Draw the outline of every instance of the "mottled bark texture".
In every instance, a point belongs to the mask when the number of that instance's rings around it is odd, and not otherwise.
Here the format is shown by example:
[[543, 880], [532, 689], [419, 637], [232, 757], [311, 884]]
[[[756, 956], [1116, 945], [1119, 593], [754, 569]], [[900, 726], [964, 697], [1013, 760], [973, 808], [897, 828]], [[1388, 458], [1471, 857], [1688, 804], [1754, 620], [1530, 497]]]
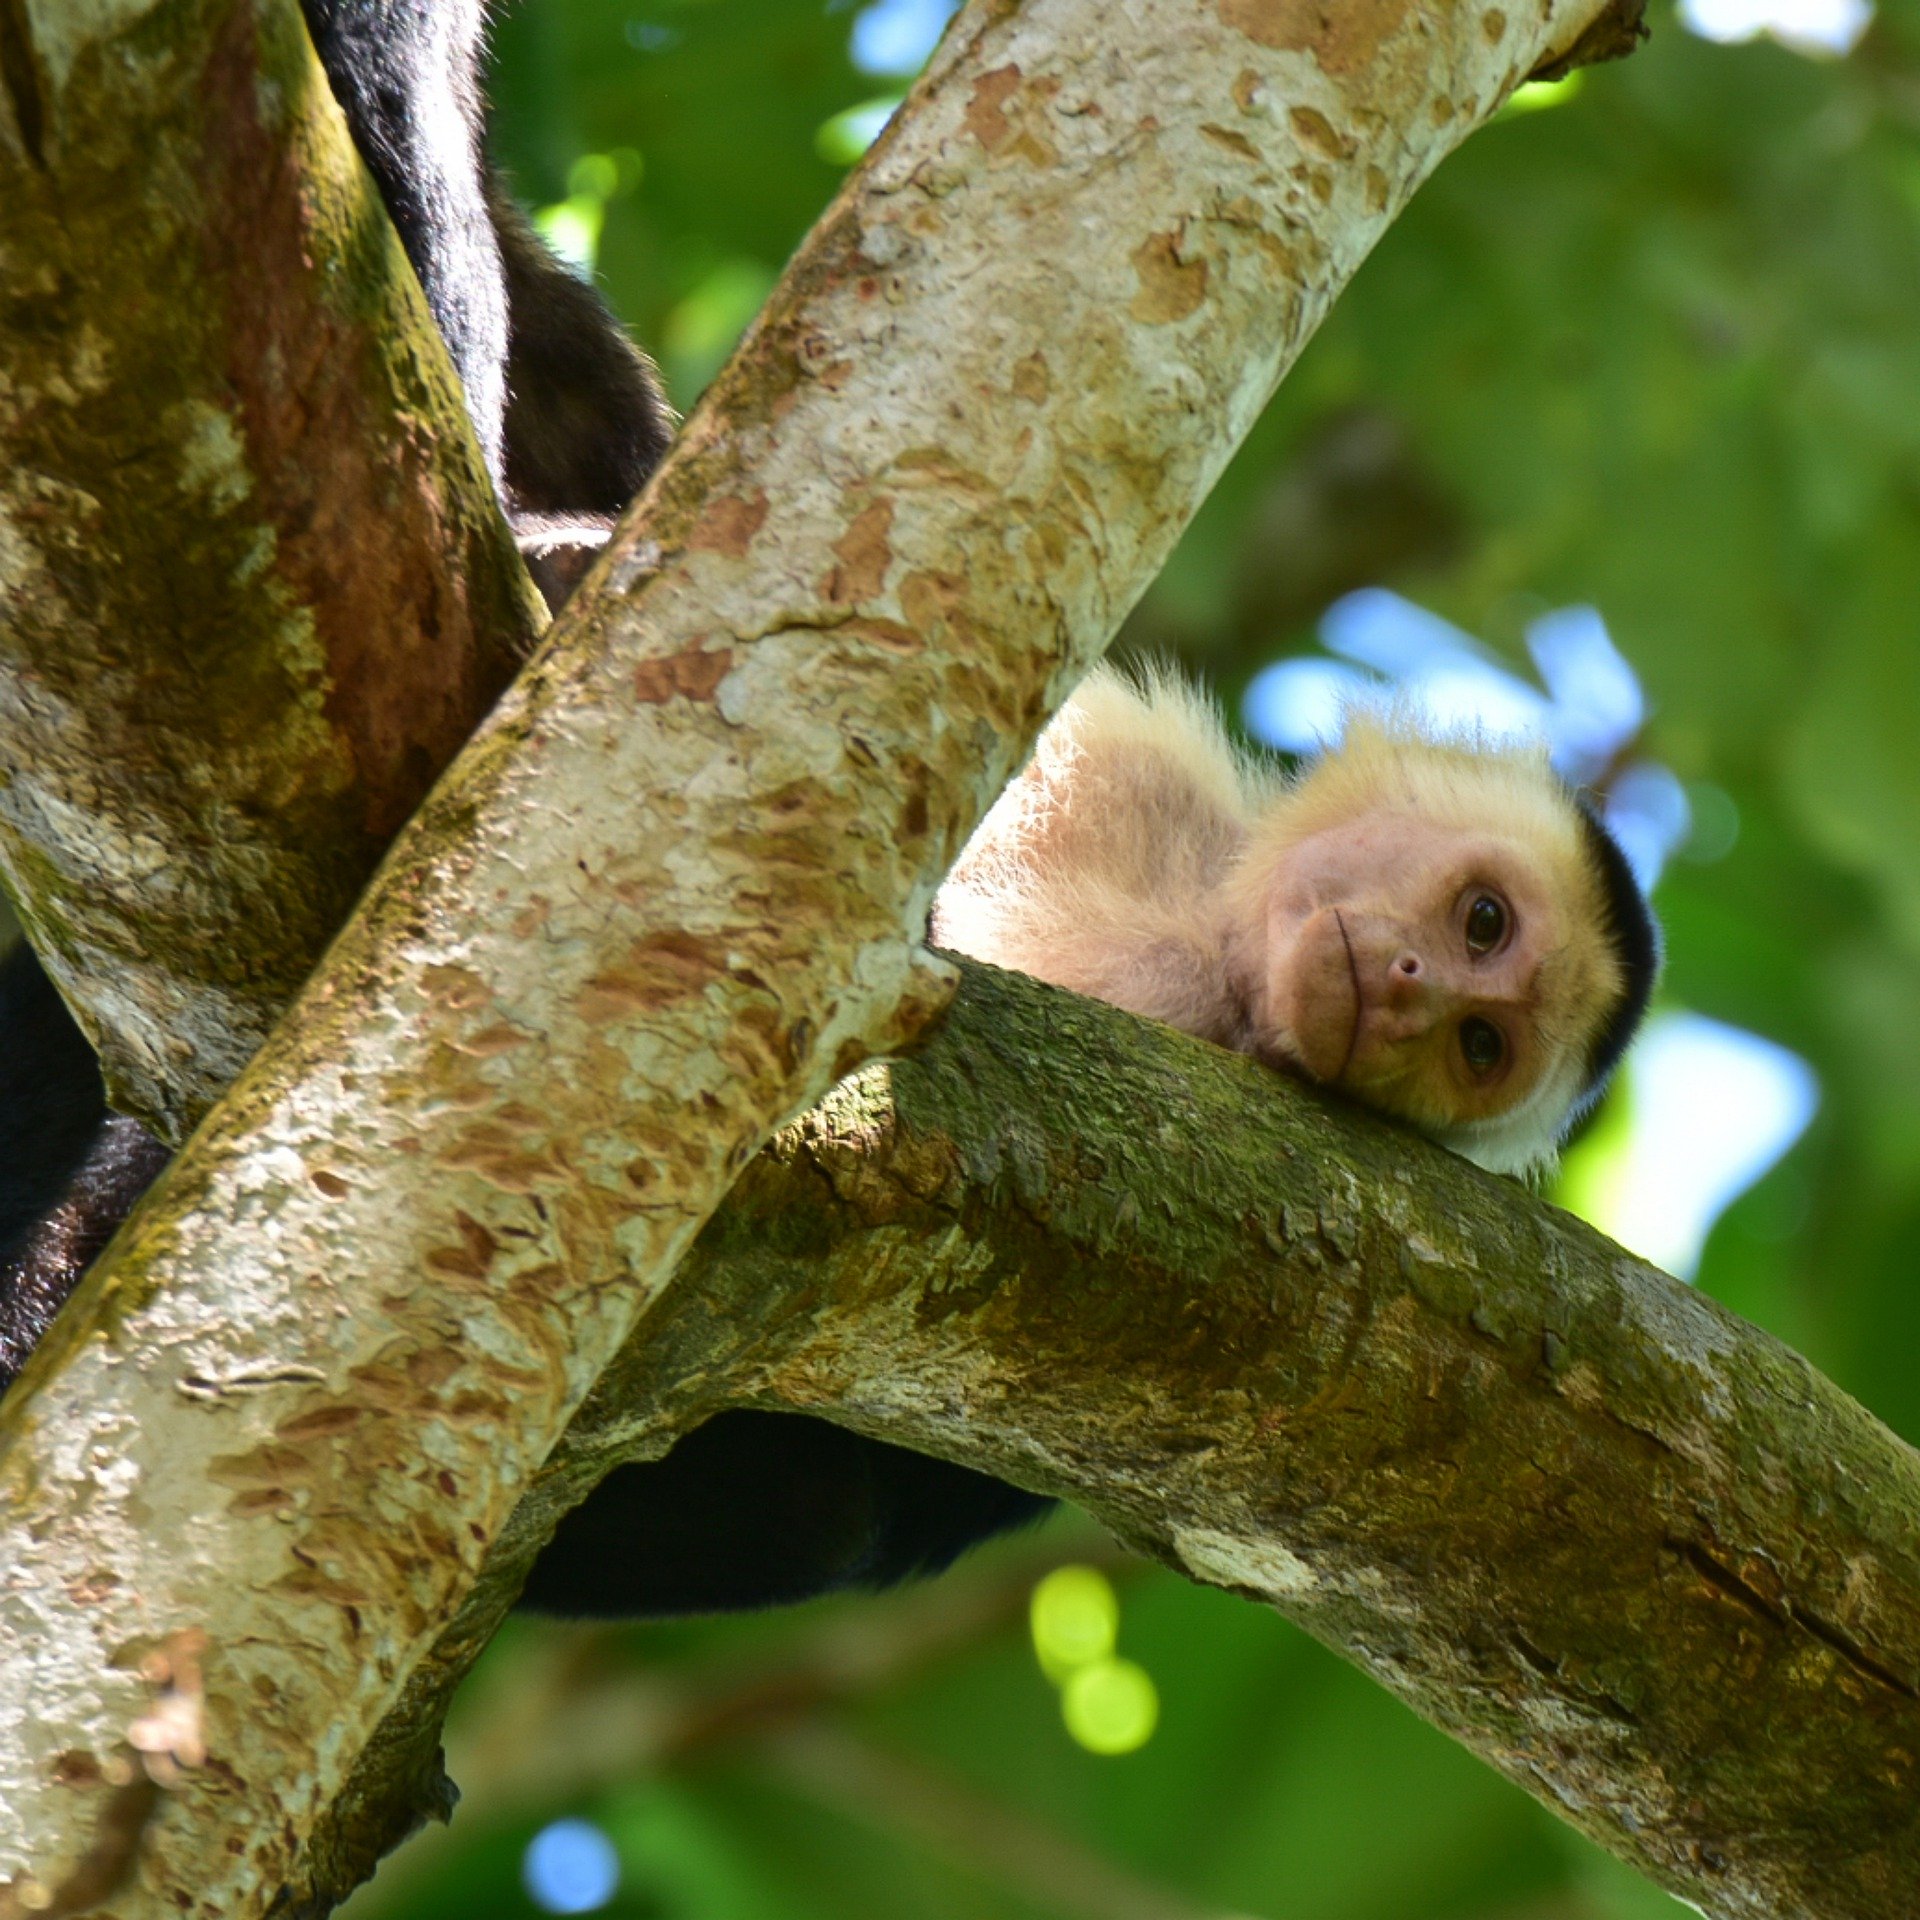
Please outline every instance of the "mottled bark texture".
[[47, 964], [100, 1044], [116, 1101], [177, 1141], [253, 1053], [350, 907], [382, 850], [529, 651], [541, 619], [475, 451], [447, 359], [375, 191], [358, 162], [292, 1], [10, 0], [0, 11], [0, 866]]
[[[429, 1690], [422, 1664], [565, 1427], [757, 1146], [853, 1066], [916, 1035], [948, 989], [915, 946], [934, 882], [1061, 694], [1102, 648], [1338, 289], [1417, 182], [1528, 73], [1568, 51], [1608, 7], [1557, 0], [1513, 14], [1459, 0], [1371, 0], [1330, 9], [1289, 0], [975, 0], [910, 103], [818, 227], [584, 596], [408, 828], [320, 974], [83, 1289], [0, 1416], [0, 1862], [27, 1905], [67, 1881], [112, 1797], [110, 1760], [149, 1702], [140, 1656], [173, 1636], [203, 1632], [207, 1760], [172, 1797], [114, 1911], [240, 1919], [270, 1904], [392, 1708]], [[200, 15], [99, 0], [43, 46], [92, 48], [99, 23], [191, 32]], [[80, 65], [51, 60], [45, 96], [18, 83], [21, 0], [4, 7], [10, 97], [63, 101]]]

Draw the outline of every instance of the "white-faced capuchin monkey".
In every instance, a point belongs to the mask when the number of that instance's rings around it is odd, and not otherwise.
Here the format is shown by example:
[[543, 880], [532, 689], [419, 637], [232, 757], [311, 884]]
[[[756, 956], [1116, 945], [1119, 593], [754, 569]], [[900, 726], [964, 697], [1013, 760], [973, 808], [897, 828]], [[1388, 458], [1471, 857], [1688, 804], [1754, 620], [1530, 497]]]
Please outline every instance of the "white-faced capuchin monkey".
[[935, 943], [1037, 976], [1260, 1057], [1405, 1119], [1485, 1168], [1522, 1175], [1548, 1165], [1571, 1123], [1596, 1099], [1644, 1013], [1659, 965], [1658, 930], [1621, 851], [1594, 815], [1550, 769], [1544, 748], [1448, 741], [1399, 716], [1353, 715], [1342, 742], [1294, 776], [1233, 748], [1209, 702], [1166, 674], [1134, 682], [1101, 668], [1044, 733], [1034, 760], [981, 824], [935, 904]]

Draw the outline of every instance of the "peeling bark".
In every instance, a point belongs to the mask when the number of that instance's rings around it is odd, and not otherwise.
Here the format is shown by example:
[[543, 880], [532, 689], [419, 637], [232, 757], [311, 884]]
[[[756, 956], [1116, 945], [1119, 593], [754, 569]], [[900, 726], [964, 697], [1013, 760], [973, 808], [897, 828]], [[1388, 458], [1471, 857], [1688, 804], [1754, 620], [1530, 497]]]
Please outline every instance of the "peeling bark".
[[[932, 885], [1060, 696], [1102, 648], [1344, 280], [1427, 171], [1525, 76], [1575, 43], [1602, 8], [1558, 0], [1525, 14], [1416, 0], [1328, 10], [1283, 0], [975, 1], [911, 102], [826, 216], [569, 618], [410, 826], [317, 980], [89, 1280], [0, 1417], [0, 1870], [31, 1891], [65, 1884], [101, 1805], [97, 1766], [141, 1710], [135, 1662], [169, 1634], [204, 1630], [208, 1764], [183, 1783], [116, 1912], [243, 1916], [265, 1910], [375, 1738], [419, 1763], [418, 1723], [386, 1716], [431, 1694], [427, 1656], [565, 1426], [756, 1146], [851, 1067], [916, 1035], [948, 988], [916, 951]], [[131, 0], [106, 0], [36, 46], [93, 56], [148, 24]], [[13, 142], [35, 165], [57, 124], [46, 112]], [[35, 101], [75, 100], [76, 57]], [[261, 908], [237, 871], [211, 891]], [[910, 1405], [870, 1415], [914, 1432]]]
[[159, 8], [147, 0], [18, 0], [0, 12], [0, 864], [42, 956], [99, 1045], [116, 1102], [177, 1142], [253, 1053], [344, 916], [384, 847], [511, 676], [542, 621], [471, 440], [453, 376], [417, 286], [328, 92], [293, 0]]

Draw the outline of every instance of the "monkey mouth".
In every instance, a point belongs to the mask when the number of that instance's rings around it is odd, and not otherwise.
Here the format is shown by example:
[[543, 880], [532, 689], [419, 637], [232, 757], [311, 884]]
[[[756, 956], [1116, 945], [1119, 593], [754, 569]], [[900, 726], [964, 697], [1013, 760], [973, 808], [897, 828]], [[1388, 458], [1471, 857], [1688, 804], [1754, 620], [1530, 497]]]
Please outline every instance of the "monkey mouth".
[[1363, 1014], [1363, 1001], [1357, 965], [1350, 938], [1339, 910], [1335, 907], [1333, 914], [1343, 943], [1351, 987], [1353, 1011], [1352, 1025], [1345, 1050], [1339, 1066], [1331, 1077], [1334, 1082], [1340, 1081], [1351, 1063], [1357, 1046]]

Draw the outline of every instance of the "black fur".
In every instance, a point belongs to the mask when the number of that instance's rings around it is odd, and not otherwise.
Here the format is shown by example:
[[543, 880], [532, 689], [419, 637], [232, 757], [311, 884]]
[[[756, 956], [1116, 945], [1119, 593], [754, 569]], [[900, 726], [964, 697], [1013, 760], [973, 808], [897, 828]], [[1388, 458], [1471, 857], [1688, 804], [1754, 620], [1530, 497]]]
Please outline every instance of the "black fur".
[[785, 1604], [844, 1589], [876, 1589], [942, 1571], [972, 1544], [1040, 1516], [1052, 1503], [980, 1474], [805, 1417], [738, 1410], [717, 1416], [690, 1434], [660, 1461], [617, 1466], [583, 1503], [564, 1517], [523, 1588], [522, 1604], [556, 1614], [624, 1618], [656, 1617]]
[[508, 293], [499, 242], [487, 202], [479, 78], [484, 42], [484, 10], [479, 0], [303, 0], [303, 12], [330, 83], [418, 277], [462, 382], [477, 438], [497, 485], [504, 483], [508, 342]]
[[519, 528], [538, 516], [617, 518], [642, 487], [670, 444], [674, 426], [651, 363], [607, 309], [598, 293], [549, 252], [509, 194], [494, 179], [488, 188], [508, 289], [509, 388], [505, 421], [505, 480]]
[[0, 960], [0, 1388], [11, 1380], [77, 1280], [166, 1161], [164, 1150], [134, 1122], [108, 1113], [94, 1054], [24, 942]]
[[[652, 368], [594, 292], [550, 255], [483, 165], [478, 77], [483, 19], [477, 0], [302, 0], [319, 54], [453, 355], [487, 463], [544, 591], [557, 602], [666, 450], [672, 423]], [[974, 1542], [1035, 1516], [1049, 1503], [978, 1474], [800, 1417], [742, 1412], [719, 1415], [660, 1461], [618, 1468], [565, 1520], [527, 1583], [526, 1604], [569, 1615], [626, 1617], [761, 1607], [940, 1570]], [[74, 1284], [165, 1163], [165, 1150], [132, 1121], [108, 1113], [93, 1052], [24, 943], [0, 962], [0, 1390], [10, 1382]]]
[[0, 1259], [14, 1251], [36, 1222], [57, 1203], [106, 1116], [104, 1093], [92, 1050], [29, 950], [21, 943], [0, 962], [0, 1082], [0, 1110], [16, 1150], [0, 1156]]
[[543, 591], [557, 604], [666, 451], [674, 425], [655, 370], [596, 292], [545, 248], [484, 158], [479, 70], [484, 47], [484, 9], [478, 0], [302, 0], [316, 49], [449, 348], [488, 468]]
[[1658, 923], [1620, 846], [1589, 804], [1576, 800], [1589, 855], [1600, 878], [1606, 903], [1607, 935], [1627, 978], [1623, 999], [1589, 1047], [1585, 1102], [1597, 1101], [1643, 1019], [1659, 976], [1663, 948]]

